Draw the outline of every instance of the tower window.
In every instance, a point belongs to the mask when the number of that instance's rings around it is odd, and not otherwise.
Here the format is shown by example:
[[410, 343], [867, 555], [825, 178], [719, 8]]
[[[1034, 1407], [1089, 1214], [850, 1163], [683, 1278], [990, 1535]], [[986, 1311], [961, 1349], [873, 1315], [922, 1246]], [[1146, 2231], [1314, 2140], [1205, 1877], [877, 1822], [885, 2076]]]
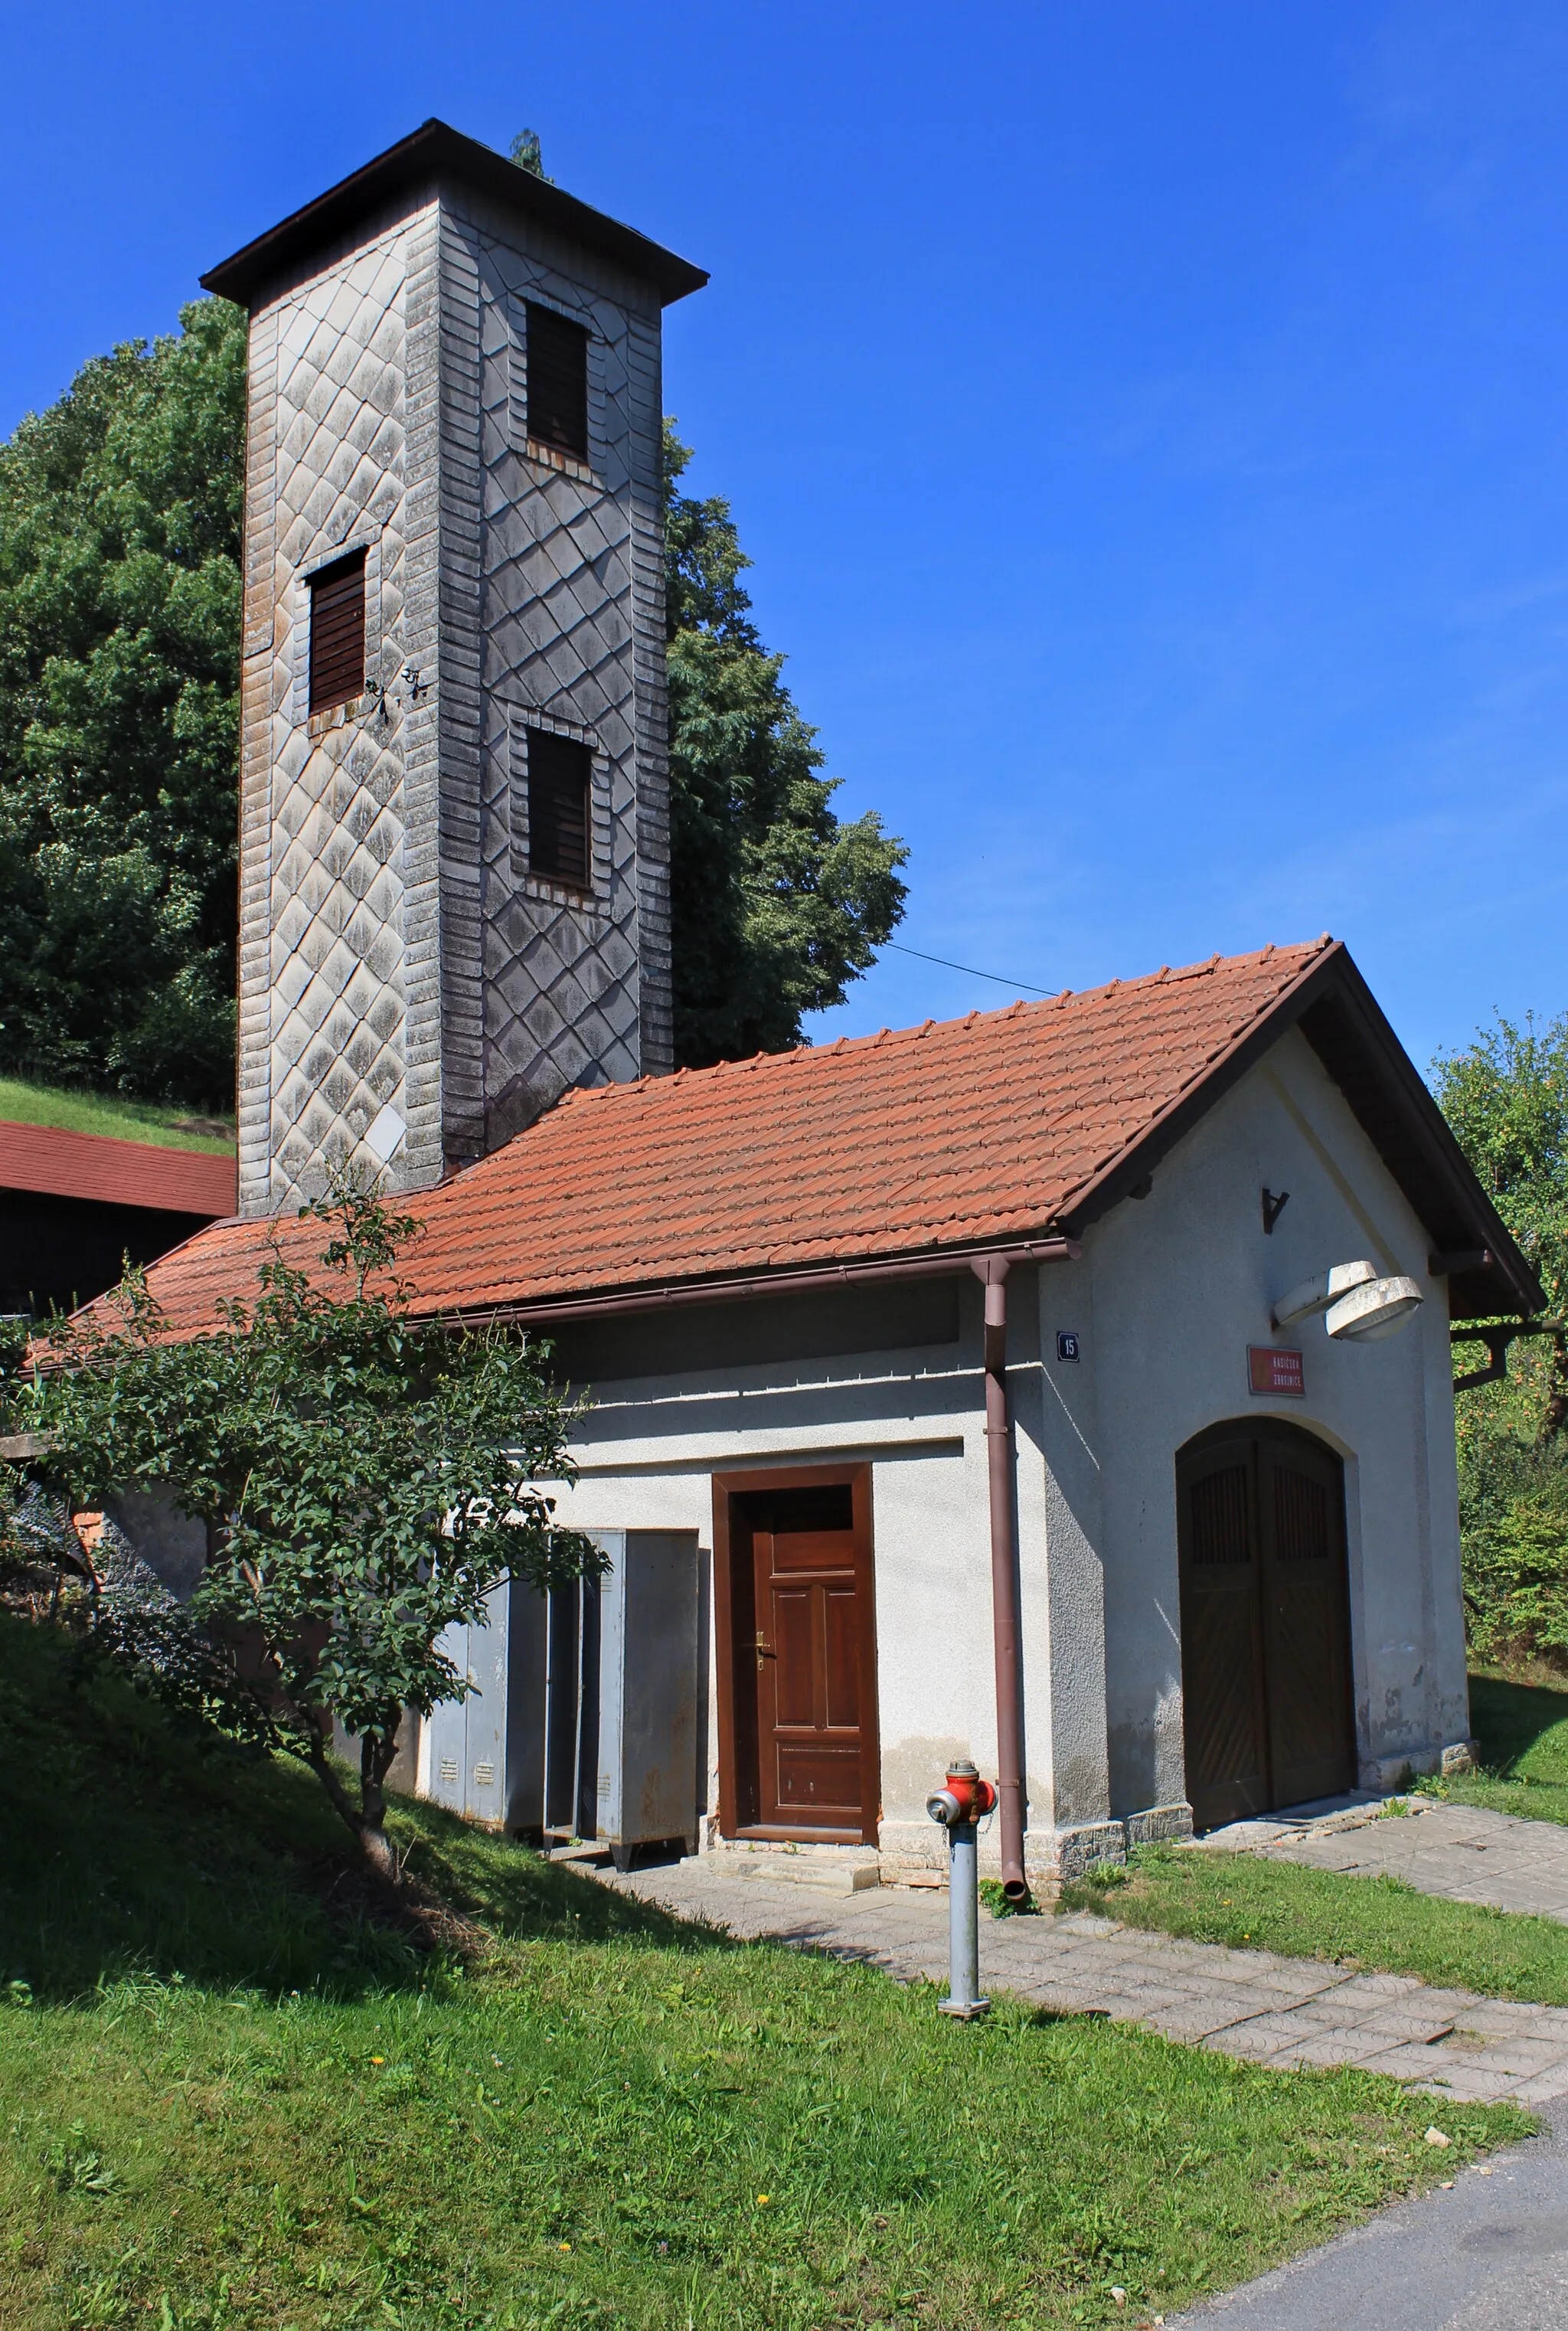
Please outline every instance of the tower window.
[[351, 701], [364, 692], [365, 678], [366, 591], [366, 551], [362, 548], [318, 571], [310, 579], [309, 712], [313, 715]]
[[527, 434], [535, 440], [587, 461], [589, 450], [587, 403], [587, 328], [531, 300], [526, 304], [526, 404]]
[[527, 730], [528, 865], [531, 872], [587, 891], [590, 886], [590, 800], [593, 756], [588, 745], [539, 728]]

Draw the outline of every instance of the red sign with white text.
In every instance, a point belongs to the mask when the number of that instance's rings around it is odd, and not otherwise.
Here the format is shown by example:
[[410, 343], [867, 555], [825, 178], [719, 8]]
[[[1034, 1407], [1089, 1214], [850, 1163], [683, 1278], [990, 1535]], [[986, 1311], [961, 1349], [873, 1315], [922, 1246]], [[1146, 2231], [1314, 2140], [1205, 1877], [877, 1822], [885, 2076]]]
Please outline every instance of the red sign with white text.
[[1303, 1354], [1297, 1349], [1249, 1346], [1248, 1351], [1250, 1390], [1256, 1394], [1280, 1395], [1301, 1397], [1305, 1394]]

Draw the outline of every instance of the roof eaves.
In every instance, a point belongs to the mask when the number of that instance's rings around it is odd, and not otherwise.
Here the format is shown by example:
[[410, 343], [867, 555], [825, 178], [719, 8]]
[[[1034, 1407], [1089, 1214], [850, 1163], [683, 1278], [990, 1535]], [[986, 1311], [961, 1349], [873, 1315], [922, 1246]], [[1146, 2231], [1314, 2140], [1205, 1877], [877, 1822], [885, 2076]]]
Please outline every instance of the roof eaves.
[[249, 308], [258, 293], [284, 278], [311, 252], [340, 238], [348, 227], [375, 208], [420, 185], [433, 185], [443, 176], [460, 179], [561, 235], [599, 252], [634, 276], [653, 284], [667, 305], [705, 286], [708, 274], [632, 228], [597, 210], [438, 119], [433, 119], [209, 270], [199, 279], [204, 289]]
[[902, 1277], [962, 1276], [977, 1263], [997, 1256], [1043, 1262], [1075, 1259], [1081, 1251], [1076, 1242], [1050, 1231], [1012, 1230], [991, 1238], [874, 1251], [841, 1259], [748, 1268], [727, 1273], [640, 1278], [544, 1296], [513, 1298], [486, 1297], [450, 1305], [415, 1303], [422, 1316], [448, 1316], [471, 1325], [501, 1322], [544, 1326], [554, 1320], [817, 1291], [828, 1285], [851, 1287]]
[[[1346, 950], [1341, 949], [1335, 981], [1321, 996], [1312, 996], [1298, 1013], [1305, 1034], [1439, 1245], [1487, 1250], [1494, 1259], [1489, 1269], [1449, 1280], [1449, 1313], [1457, 1318], [1484, 1317], [1512, 1309], [1529, 1314], [1545, 1307], [1544, 1290], [1470, 1166], [1455, 1135]], [[1346, 1081], [1342, 1046], [1347, 1037], [1374, 1066], [1380, 1091], [1391, 1104], [1423, 1176], [1430, 1175], [1431, 1187], [1414, 1183], [1408, 1161], [1391, 1155], [1390, 1128]], [[1453, 1208], [1452, 1225], [1433, 1218], [1435, 1195]], [[1339, 1014], [1338, 1042], [1332, 1015]]]
[[[1215, 1056], [1136, 1140], [1115, 1156], [1060, 1208], [1057, 1221], [1072, 1238], [1128, 1195], [1170, 1150], [1291, 1027], [1329, 1004], [1341, 1007], [1437, 1181], [1473, 1232], [1454, 1244], [1486, 1248], [1495, 1259], [1491, 1270], [1448, 1285], [1452, 1317], [1485, 1317], [1511, 1307], [1528, 1313], [1544, 1307], [1544, 1292], [1476, 1176], [1440, 1109], [1368, 989], [1344, 943], [1325, 938], [1310, 962], [1261, 1008], [1254, 1021]], [[1369, 1120], [1351, 1091], [1345, 1098], [1430, 1232], [1441, 1240], [1440, 1225], [1430, 1221], [1430, 1196], [1408, 1187], [1409, 1175], [1388, 1153], [1386, 1132]], [[1323, 1065], [1345, 1091], [1340, 1074], [1326, 1058]], [[1309, 1023], [1302, 1031], [1324, 1058]]]

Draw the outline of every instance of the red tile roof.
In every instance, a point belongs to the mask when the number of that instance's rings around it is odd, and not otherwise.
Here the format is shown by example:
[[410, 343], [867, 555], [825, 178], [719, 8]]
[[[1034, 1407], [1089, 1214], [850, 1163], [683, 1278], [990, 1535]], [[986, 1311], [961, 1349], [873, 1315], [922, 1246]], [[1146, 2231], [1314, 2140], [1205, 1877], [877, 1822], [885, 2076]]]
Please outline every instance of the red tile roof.
[[183, 1150], [5, 1120], [0, 1123], [0, 1188], [214, 1217], [232, 1215], [237, 1202], [237, 1167], [234, 1155]]
[[[426, 1226], [405, 1267], [422, 1310], [527, 1306], [747, 1273], [921, 1255], [1047, 1234], [1150, 1132], [1175, 1110], [1335, 951], [1328, 939], [1190, 966], [1040, 1004], [666, 1077], [574, 1092], [497, 1153], [407, 1203]], [[321, 1226], [288, 1222], [215, 1224], [154, 1266], [150, 1283], [174, 1325], [188, 1329], [211, 1319], [219, 1295], [249, 1290], [268, 1235], [278, 1235], [290, 1259], [307, 1262], [321, 1243]]]

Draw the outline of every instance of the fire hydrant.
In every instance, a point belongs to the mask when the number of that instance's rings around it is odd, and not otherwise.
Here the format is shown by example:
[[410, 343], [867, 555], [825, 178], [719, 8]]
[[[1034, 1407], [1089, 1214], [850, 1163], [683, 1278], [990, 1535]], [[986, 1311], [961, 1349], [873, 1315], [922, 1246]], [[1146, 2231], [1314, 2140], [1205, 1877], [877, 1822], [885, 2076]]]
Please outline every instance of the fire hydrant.
[[993, 1784], [980, 1777], [975, 1765], [962, 1759], [948, 1768], [945, 1787], [928, 1797], [927, 1809], [931, 1818], [947, 1828], [950, 1851], [950, 1979], [948, 1997], [938, 2003], [940, 2012], [963, 2020], [977, 2019], [987, 2012], [991, 2002], [978, 1992], [978, 1920], [977, 1822], [995, 1807], [997, 1792]]

